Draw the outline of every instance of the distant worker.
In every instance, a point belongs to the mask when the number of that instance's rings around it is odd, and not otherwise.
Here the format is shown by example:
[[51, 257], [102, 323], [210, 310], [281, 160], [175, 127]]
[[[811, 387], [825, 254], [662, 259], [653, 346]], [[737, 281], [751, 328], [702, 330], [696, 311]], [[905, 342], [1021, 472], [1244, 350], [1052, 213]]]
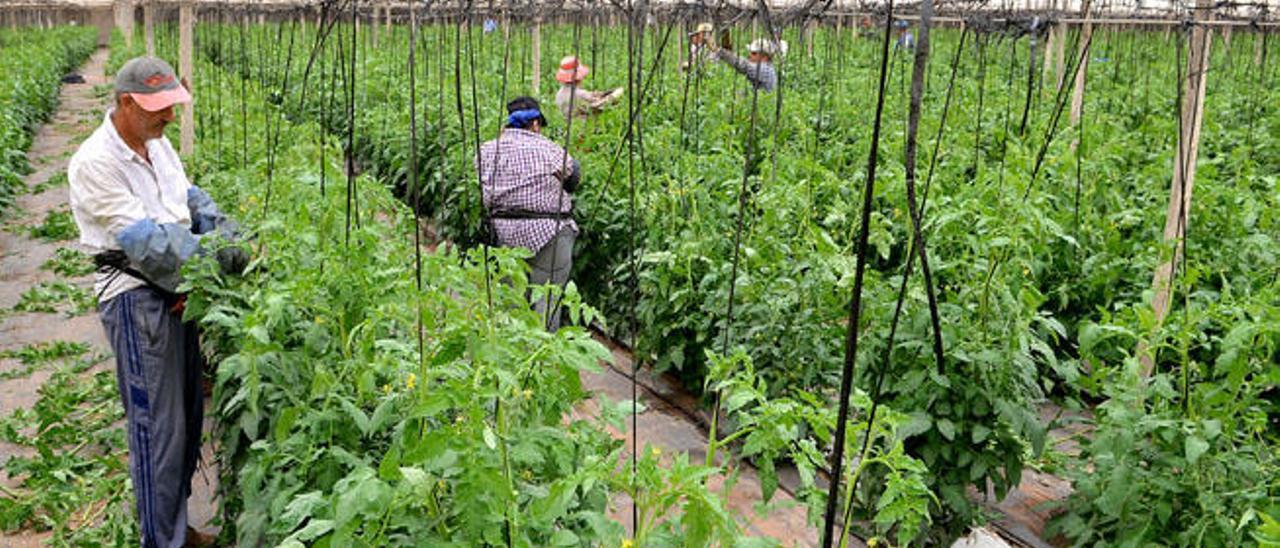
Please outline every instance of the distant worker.
[[712, 60], [711, 46], [710, 42], [714, 28], [711, 23], [700, 23], [693, 32], [689, 33], [689, 57], [680, 64], [680, 70], [685, 71], [692, 69], [699, 69]]
[[763, 39], [754, 40], [748, 46], [749, 57], [744, 59], [732, 53], [732, 44], [727, 33], [721, 35], [721, 48], [715, 51], [716, 58], [728, 64], [735, 70], [744, 75], [754, 88], [767, 92], [771, 92], [775, 90], [778, 84], [778, 74], [773, 64], [774, 57], [785, 55], [787, 48], [786, 42]]
[[[572, 265], [572, 252], [578, 229], [573, 217], [573, 194], [580, 181], [580, 166], [564, 149], [541, 134], [547, 123], [536, 99], [519, 96], [506, 105], [509, 113], [506, 126], [496, 139], [483, 143], [476, 167], [481, 177], [483, 203], [486, 209], [486, 224], [494, 244], [506, 247], [524, 247], [535, 254], [529, 261], [531, 269], [529, 280], [530, 285], [553, 284], [562, 287], [567, 283]], [[546, 328], [554, 333], [560, 326], [560, 302], [549, 305], [547, 297], [534, 302], [534, 308], [546, 321]]]
[[895, 43], [894, 49], [895, 53], [900, 49], [910, 51], [914, 51], [915, 44], [913, 35], [909, 29], [909, 23], [904, 20], [897, 20], [894, 25], [898, 30], [898, 37]]
[[491, 18], [487, 18], [483, 21], [483, 25], [482, 29], [484, 34], [490, 34], [494, 32], [498, 29], [498, 22]]
[[581, 84], [590, 71], [589, 67], [581, 63], [576, 56], [568, 56], [562, 59], [556, 78], [562, 85], [556, 96], [556, 103], [567, 120], [572, 112], [578, 119], [584, 119], [601, 111], [605, 107], [619, 98], [623, 91], [620, 87], [607, 92], [589, 91], [581, 88]]
[[[98, 269], [95, 286], [101, 320], [115, 356], [118, 386], [125, 413], [130, 475], [143, 548], [211, 545], [214, 538], [189, 527], [187, 502], [200, 451], [203, 414], [202, 378], [204, 361], [199, 346], [196, 324], [182, 320], [185, 297], [177, 292], [183, 263], [207, 251], [206, 237], [215, 233], [234, 239], [237, 230], [206, 193], [189, 182], [179, 156], [163, 132], [174, 119], [174, 105], [190, 103], [192, 95], [166, 62], [152, 56], [130, 59], [116, 74], [113, 105], [102, 124], [80, 147], [69, 162], [70, 202], [82, 243], [92, 254]], [[247, 253], [235, 246], [223, 248], [215, 255], [224, 272], [240, 274], [248, 262]]]

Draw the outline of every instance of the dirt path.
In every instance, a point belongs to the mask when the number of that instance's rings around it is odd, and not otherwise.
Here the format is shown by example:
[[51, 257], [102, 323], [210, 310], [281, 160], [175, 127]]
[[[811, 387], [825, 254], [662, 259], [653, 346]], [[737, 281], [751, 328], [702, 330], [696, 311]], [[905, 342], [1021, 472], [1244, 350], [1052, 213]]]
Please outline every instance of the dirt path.
[[[114, 370], [114, 360], [96, 311], [92, 309], [75, 316], [66, 305], [58, 305], [58, 312], [17, 312], [12, 310], [32, 288], [44, 283], [61, 281], [92, 291], [93, 275], [66, 277], [41, 268], [61, 248], [75, 248], [76, 240], [49, 241], [32, 237], [28, 228], [42, 224], [50, 213], [69, 211], [65, 171], [70, 157], [81, 141], [100, 125], [109, 102], [108, 77], [104, 73], [109, 50], [103, 48], [96, 51], [79, 71], [86, 83], [64, 85], [60, 94], [60, 106], [50, 121], [38, 130], [27, 156], [35, 171], [24, 179], [32, 192], [19, 198], [5, 221], [5, 229], [0, 232], [0, 352], [20, 350], [34, 344], [56, 341], [73, 341], [90, 344], [89, 355], [106, 356], [80, 376], [83, 381], [95, 372]], [[41, 386], [51, 377], [54, 365], [37, 369], [29, 375], [0, 381], [0, 416], [7, 416], [17, 409], [29, 409], [39, 400]], [[212, 470], [197, 472], [190, 501], [191, 524], [203, 529], [213, 517], [216, 508], [212, 495], [216, 487], [216, 476]], [[49, 539], [50, 533], [23, 532], [4, 536], [3, 546], [37, 546]], [[0, 442], [0, 463], [6, 463], [13, 455], [31, 455], [31, 449]], [[25, 366], [16, 358], [0, 358], [0, 374], [21, 369]], [[13, 490], [20, 480], [0, 471], [0, 486]], [[204, 462], [212, 462], [212, 448], [207, 443], [204, 447]], [[114, 448], [124, 458], [126, 447]], [[212, 423], [206, 419], [206, 432]]]

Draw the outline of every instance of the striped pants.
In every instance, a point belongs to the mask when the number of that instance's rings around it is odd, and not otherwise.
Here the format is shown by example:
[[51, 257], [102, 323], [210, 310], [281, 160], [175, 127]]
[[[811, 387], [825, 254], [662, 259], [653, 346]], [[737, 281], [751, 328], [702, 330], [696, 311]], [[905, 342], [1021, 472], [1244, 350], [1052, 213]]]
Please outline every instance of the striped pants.
[[130, 471], [144, 548], [181, 547], [186, 540], [187, 518], [187, 499], [191, 493], [191, 482], [199, 454], [202, 430], [203, 398], [201, 387], [203, 365], [195, 325], [181, 322], [180, 314], [171, 313], [163, 297], [150, 288], [142, 287], [125, 292], [100, 305], [101, 319], [116, 357], [118, 387], [126, 413]]

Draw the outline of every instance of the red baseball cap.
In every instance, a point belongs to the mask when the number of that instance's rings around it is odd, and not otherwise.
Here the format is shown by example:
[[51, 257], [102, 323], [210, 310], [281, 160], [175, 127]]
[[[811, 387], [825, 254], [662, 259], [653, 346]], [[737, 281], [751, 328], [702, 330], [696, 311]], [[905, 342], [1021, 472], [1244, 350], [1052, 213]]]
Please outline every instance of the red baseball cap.
[[127, 93], [143, 109], [151, 112], [160, 111], [173, 105], [190, 103], [192, 99], [190, 92], [179, 82], [172, 67], [163, 60], [155, 57], [143, 56], [128, 61], [116, 74], [115, 89], [116, 93]]

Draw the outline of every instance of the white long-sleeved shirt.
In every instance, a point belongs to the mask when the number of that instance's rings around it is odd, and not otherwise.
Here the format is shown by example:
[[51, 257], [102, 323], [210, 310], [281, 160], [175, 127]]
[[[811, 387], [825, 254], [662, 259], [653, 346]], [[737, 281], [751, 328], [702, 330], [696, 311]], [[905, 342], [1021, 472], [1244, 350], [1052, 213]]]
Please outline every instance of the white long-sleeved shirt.
[[[80, 231], [80, 242], [90, 254], [122, 248], [116, 238], [122, 230], [144, 219], [150, 219], [158, 224], [176, 224], [190, 228], [192, 220], [187, 196], [191, 186], [177, 153], [166, 137], [146, 141], [150, 163], [127, 146], [112, 123], [110, 110], [103, 123], [79, 148], [70, 161], [68, 169], [71, 210]], [[100, 295], [100, 302], [105, 302], [126, 291], [145, 285], [142, 281], [127, 275], [113, 276], [98, 272], [94, 292]]]

